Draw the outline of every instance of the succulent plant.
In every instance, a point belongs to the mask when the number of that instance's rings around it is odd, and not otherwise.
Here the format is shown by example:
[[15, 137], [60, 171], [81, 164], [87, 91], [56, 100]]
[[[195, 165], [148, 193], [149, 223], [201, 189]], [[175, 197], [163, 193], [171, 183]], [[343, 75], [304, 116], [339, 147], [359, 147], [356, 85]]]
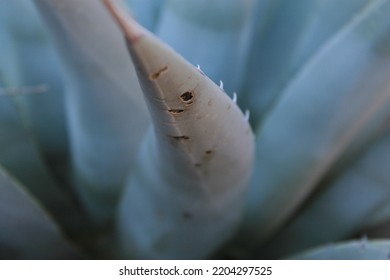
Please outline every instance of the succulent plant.
[[96, 0], [0, 0], [0, 258], [12, 259], [109, 258], [159, 259], [246, 258], [344, 259], [388, 259], [390, 251], [390, 178], [387, 170], [390, 165], [390, 34], [390, 0], [302, 0], [298, 1], [276, 0], [130, 0], [126, 1]]

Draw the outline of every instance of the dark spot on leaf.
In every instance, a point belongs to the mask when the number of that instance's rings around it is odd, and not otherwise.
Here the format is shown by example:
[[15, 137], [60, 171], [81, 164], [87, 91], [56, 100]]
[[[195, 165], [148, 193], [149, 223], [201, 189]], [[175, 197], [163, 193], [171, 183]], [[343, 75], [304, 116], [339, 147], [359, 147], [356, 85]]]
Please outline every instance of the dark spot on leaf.
[[170, 112], [172, 114], [179, 114], [185, 111], [181, 109], [171, 109], [167, 111]]
[[211, 106], [212, 104], [212, 100], [209, 100], [208, 102], [208, 106]]
[[208, 150], [206, 151], [205, 152], [206, 155], [210, 155], [214, 152], [212, 150]]
[[195, 163], [194, 166], [199, 168], [200, 166], [201, 168], [201, 164], [199, 163]]
[[187, 136], [182, 135], [184, 136], [171, 136], [173, 139], [178, 140], [188, 140], [191, 138]]
[[168, 66], [166, 66], [164, 67], [150, 76], [150, 77], [152, 80], [156, 80], [162, 73], [168, 70]]
[[193, 103], [193, 93], [189, 91], [188, 91], [184, 93], [180, 96], [180, 98], [182, 101], [183, 102], [187, 104], [189, 104]]
[[228, 105], [227, 110], [230, 110], [231, 109], [231, 105]]

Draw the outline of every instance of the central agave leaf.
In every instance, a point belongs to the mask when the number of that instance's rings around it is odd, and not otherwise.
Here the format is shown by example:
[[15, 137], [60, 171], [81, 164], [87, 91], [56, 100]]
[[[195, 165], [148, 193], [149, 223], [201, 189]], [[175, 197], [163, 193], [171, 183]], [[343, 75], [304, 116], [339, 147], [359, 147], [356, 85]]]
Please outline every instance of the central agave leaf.
[[231, 238], [240, 219], [244, 204], [246, 186], [251, 174], [254, 149], [254, 138], [249, 124], [244, 115], [233, 101], [201, 71], [186, 61], [171, 49], [118, 10], [111, 1], [104, 1], [117, 20], [125, 34], [131, 55], [152, 116], [153, 128], [147, 136], [140, 152], [138, 168], [133, 172], [120, 205], [119, 228], [121, 241], [128, 255], [143, 258], [202, 258], [209, 255], [222, 244]]

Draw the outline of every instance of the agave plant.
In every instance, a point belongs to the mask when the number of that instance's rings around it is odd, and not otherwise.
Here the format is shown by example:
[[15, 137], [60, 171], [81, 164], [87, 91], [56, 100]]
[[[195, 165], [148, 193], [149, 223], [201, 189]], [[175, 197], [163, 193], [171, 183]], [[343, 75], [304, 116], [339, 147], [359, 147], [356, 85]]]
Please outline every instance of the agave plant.
[[0, 257], [8, 259], [112, 258], [155, 259], [252, 258], [339, 259], [388, 259], [390, 251], [390, 144], [389, 131], [390, 100], [390, 0], [299, 0], [145, 0], [112, 1], [108, 0], [0, 0]]

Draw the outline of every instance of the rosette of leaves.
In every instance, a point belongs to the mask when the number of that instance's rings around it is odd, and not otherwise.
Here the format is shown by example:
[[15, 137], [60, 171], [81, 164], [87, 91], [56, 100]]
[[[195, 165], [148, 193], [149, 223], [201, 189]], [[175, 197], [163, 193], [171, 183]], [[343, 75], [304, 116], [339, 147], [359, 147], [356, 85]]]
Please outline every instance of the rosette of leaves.
[[274, 0], [151, 0], [105, 1], [89, 0], [0, 0], [0, 257], [7, 259], [111, 258], [160, 259], [241, 258], [352, 259], [385, 259], [389, 257], [390, 191], [389, 163], [390, 67], [390, 0], [301, 1]]

